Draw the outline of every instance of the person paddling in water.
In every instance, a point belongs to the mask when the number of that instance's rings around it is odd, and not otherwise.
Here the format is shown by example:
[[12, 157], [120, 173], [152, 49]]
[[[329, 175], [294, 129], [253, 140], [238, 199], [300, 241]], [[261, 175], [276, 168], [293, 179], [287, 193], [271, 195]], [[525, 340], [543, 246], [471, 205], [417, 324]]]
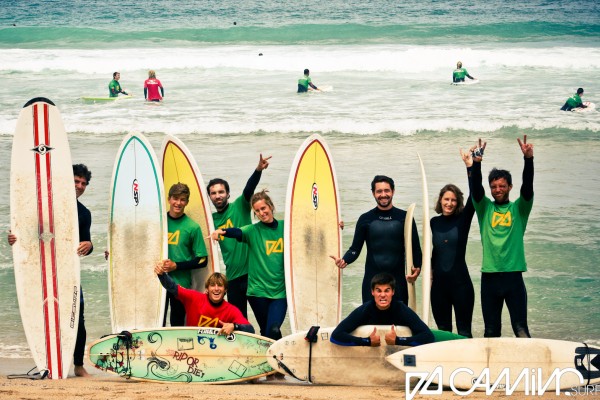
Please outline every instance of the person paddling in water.
[[476, 79], [468, 73], [466, 69], [462, 67], [462, 62], [458, 60], [457, 64], [457, 68], [453, 71], [453, 81], [454, 83], [463, 82], [465, 81], [465, 77], [467, 77], [472, 80]]
[[304, 69], [304, 76], [299, 79], [298, 80], [298, 88], [297, 92], [300, 93], [305, 93], [309, 91], [309, 87], [314, 90], [321, 90], [318, 87], [313, 84], [311, 79], [309, 75], [310, 74], [309, 69]]
[[587, 108], [587, 106], [583, 104], [581, 97], [584, 93], [584, 89], [582, 88], [578, 88], [577, 92], [575, 94], [568, 98], [564, 105], [562, 106], [561, 110], [564, 111], [570, 111], [576, 108]]

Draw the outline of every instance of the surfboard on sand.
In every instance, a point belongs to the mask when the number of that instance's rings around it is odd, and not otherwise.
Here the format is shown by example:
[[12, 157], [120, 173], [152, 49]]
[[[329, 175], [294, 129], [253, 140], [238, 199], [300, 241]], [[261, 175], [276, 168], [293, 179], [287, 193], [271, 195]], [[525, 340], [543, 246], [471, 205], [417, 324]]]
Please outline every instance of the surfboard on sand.
[[572, 112], [583, 113], [588, 112], [595, 111], [596, 106], [595, 103], [589, 102], [590, 101], [586, 101], [582, 103], [587, 107], [585, 108], [575, 108], [571, 110]]
[[87, 96], [81, 97], [81, 101], [82, 100], [86, 102], [97, 103], [102, 103], [118, 101], [128, 99], [130, 99], [134, 96], [130, 95], [121, 95], [123, 96], [113, 97], [99, 97]]
[[422, 264], [420, 277], [422, 284], [421, 319], [429, 326], [430, 306], [431, 278], [431, 263], [432, 243], [430, 222], [429, 213], [429, 197], [427, 183], [427, 179], [423, 162], [420, 155], [418, 154], [422, 179], [423, 214], [422, 229]]
[[148, 381], [217, 384], [240, 382], [272, 374], [275, 372], [268, 363], [265, 357], [265, 352], [274, 341], [268, 338], [248, 333], [236, 331], [227, 336], [217, 334], [221, 328], [197, 327], [183, 327], [179, 328], [163, 328], [141, 331], [132, 331], [130, 335], [110, 335], [93, 343], [89, 349], [89, 359], [94, 366], [103, 371], [129, 378]]
[[[405, 272], [407, 275], [412, 273], [412, 267], [414, 267], [412, 249], [412, 231], [414, 211], [415, 207], [415, 203], [411, 203], [407, 209], [407, 213], [404, 226], [404, 237], [406, 257], [406, 265]], [[410, 309], [416, 312], [416, 287], [415, 283], [408, 283], [408, 305]]]
[[35, 98], [28, 102], [20, 112], [13, 140], [11, 159], [10, 195], [11, 229], [18, 239], [12, 247], [16, 289], [22, 323], [32, 356], [39, 371], [47, 371], [52, 379], [63, 379], [67, 377], [71, 365], [78, 327], [80, 298], [80, 267], [77, 249], [79, 242], [77, 207], [70, 150], [66, 133], [58, 109], [49, 99]]
[[[356, 336], [368, 337], [375, 326], [382, 339], [380, 347], [361, 346], [342, 346], [331, 343], [330, 338], [331, 334], [335, 328], [321, 328], [317, 334], [317, 342], [311, 344], [304, 339], [307, 332], [300, 332], [285, 337], [275, 342], [267, 351], [267, 359], [271, 366], [277, 371], [304, 381], [310, 381], [316, 384], [322, 384], [352, 386], [392, 386], [404, 385], [405, 374], [399, 374], [397, 369], [386, 361], [385, 357], [406, 348], [402, 346], [387, 346], [383, 337], [390, 330], [390, 326], [379, 326], [367, 325], [360, 327], [351, 334]], [[406, 327], [396, 326], [397, 336], [411, 336], [411, 331]]]
[[[583, 378], [582, 382], [575, 372], [566, 372], [560, 376], [561, 389], [567, 389], [586, 384], [594, 384], [600, 382], [600, 348], [590, 346], [584, 343], [544, 339], [514, 338], [478, 338], [449, 342], [436, 343], [405, 349], [386, 358], [390, 363], [405, 372], [431, 372], [437, 367], [443, 367], [442, 384], [446, 386], [450, 384], [450, 375], [459, 368], [472, 370], [472, 373], [462, 372], [455, 375], [453, 381], [456, 388], [470, 389], [486, 367], [490, 370], [485, 382], [495, 383], [503, 372], [510, 374], [509, 387], [519, 391], [525, 391], [525, 382], [535, 373], [537, 386], [538, 377], [544, 386], [556, 368], [562, 370], [569, 368], [579, 371]], [[517, 379], [526, 367], [530, 370], [517, 386]], [[545, 391], [554, 391], [556, 380], [551, 380]], [[504, 390], [507, 382], [505, 376], [496, 390]], [[434, 383], [440, 383], [436, 376]]]
[[334, 326], [339, 323], [341, 312], [341, 271], [335, 265], [330, 256], [340, 257], [341, 252], [340, 213], [340, 203], [335, 170], [331, 154], [323, 138], [316, 134], [306, 139], [300, 147], [292, 164], [288, 182], [285, 210], [284, 249], [286, 289], [289, 317], [292, 332], [307, 330], [313, 325], [326, 326]]
[[153, 270], [157, 262], [168, 257], [167, 242], [167, 225], [163, 183], [155, 153], [147, 139], [141, 134], [131, 133], [124, 138], [115, 160], [109, 203], [108, 245], [109, 249], [109, 295], [111, 314], [112, 332], [119, 332], [125, 330], [155, 328], [162, 325], [165, 302], [165, 292]]
[[184, 212], [200, 225], [203, 235], [208, 255], [207, 268], [192, 270], [192, 288], [199, 291], [204, 292], [206, 279], [212, 273], [219, 270], [218, 252], [217, 244], [208, 237], [214, 229], [214, 224], [210, 207], [210, 201], [199, 169], [193, 156], [185, 144], [174, 136], [166, 135], [161, 145], [163, 179], [165, 191], [165, 200], [168, 205], [168, 192], [171, 186], [179, 182], [187, 184], [190, 189], [190, 200]]

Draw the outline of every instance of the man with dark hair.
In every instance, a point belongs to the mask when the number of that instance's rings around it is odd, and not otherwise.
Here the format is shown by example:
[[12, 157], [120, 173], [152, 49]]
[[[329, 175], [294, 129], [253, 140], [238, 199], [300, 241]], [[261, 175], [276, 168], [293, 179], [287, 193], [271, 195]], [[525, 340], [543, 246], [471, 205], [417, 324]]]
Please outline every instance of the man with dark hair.
[[[92, 177], [91, 171], [83, 164], [76, 164], [72, 166], [73, 170], [75, 188], [78, 219], [79, 235], [79, 244], [77, 250], [78, 256], [88, 256], [93, 250], [93, 245], [90, 231], [92, 220], [90, 211], [79, 201], [79, 197], [83, 195]], [[83, 365], [86, 340], [86, 333], [84, 315], [84, 300], [82, 287], [80, 290], [80, 298], [79, 319], [78, 328], [74, 353], [74, 372], [76, 376], [85, 377], [89, 376]], [[14, 234], [9, 233], [8, 238], [8, 242], [11, 246], [18, 240]]]
[[123, 91], [120, 85], [119, 81], [120, 77], [120, 73], [118, 72], [114, 72], [113, 75], [113, 80], [109, 83], [108, 88], [109, 86], [109, 97], [118, 97], [119, 93], [121, 93], [125, 95], [129, 94], [124, 91]]
[[[159, 261], [155, 270], [170, 273], [170, 277], [180, 286], [187, 289], [191, 288], [192, 281], [191, 270], [207, 267], [207, 252], [200, 226], [192, 219], [185, 214], [185, 208], [189, 202], [190, 191], [188, 186], [182, 182], [171, 185], [168, 195], [169, 210], [167, 214], [168, 222], [168, 259]], [[184, 306], [172, 293], [167, 293], [167, 305], [165, 309], [165, 316], [170, 303], [170, 326], [185, 326], [186, 311]]]
[[[527, 322], [527, 294], [522, 275], [527, 269], [523, 238], [533, 203], [533, 179], [534, 175], [533, 158], [533, 144], [527, 142], [527, 136], [524, 135], [523, 142], [518, 138], [517, 140], [524, 156], [523, 180], [520, 192], [521, 196], [514, 202], [509, 201], [509, 194], [513, 186], [510, 172], [494, 168], [490, 173], [488, 180], [493, 201], [487, 198], [482, 183], [481, 160], [474, 159], [471, 176], [472, 199], [479, 222], [483, 252], [481, 287], [481, 302], [485, 328], [484, 337], [501, 337], [501, 328], [502, 310], [505, 301], [510, 314], [511, 324], [516, 337], [530, 337]], [[479, 148], [483, 147], [479, 139]]]
[[342, 269], [356, 260], [359, 256], [365, 241], [367, 246], [367, 252], [362, 289], [362, 300], [364, 304], [371, 299], [370, 282], [375, 275], [381, 272], [388, 272], [394, 277], [399, 287], [398, 293], [393, 300], [400, 300], [407, 304], [408, 298], [407, 281], [414, 282], [420, 273], [422, 255], [416, 225], [413, 219], [412, 240], [412, 247], [414, 266], [410, 274], [405, 275], [404, 227], [406, 215], [406, 211], [394, 207], [392, 203], [395, 187], [393, 179], [383, 175], [376, 175], [371, 183], [371, 191], [377, 204], [375, 208], [360, 216], [357, 223], [353, 241], [349, 249], [342, 258], [331, 256], [337, 266]]
[[[434, 335], [424, 322], [409, 308], [402, 302], [392, 300], [395, 290], [396, 281], [393, 276], [388, 273], [379, 273], [371, 279], [371, 300], [361, 305], [340, 323], [332, 333], [330, 341], [335, 344], [345, 346], [370, 346], [375, 347], [381, 345], [381, 339], [375, 327], [369, 337], [359, 337], [349, 334], [361, 325], [391, 325], [391, 329], [385, 336], [386, 345], [416, 346], [434, 342]], [[409, 337], [397, 337], [395, 329], [395, 325], [408, 327], [413, 334]]]
[[297, 93], [304, 93], [308, 92], [310, 86], [313, 90], [320, 90], [313, 84], [311, 79], [309, 75], [310, 74], [309, 69], [304, 69], [304, 76], [299, 79], [298, 80], [298, 88]]
[[584, 89], [582, 88], [578, 88], [576, 93], [573, 96], [569, 97], [561, 109], [563, 111], [570, 111], [576, 108], [587, 108], [587, 106], [583, 104], [581, 97], [584, 93]]
[[[260, 180], [262, 173], [269, 165], [270, 156], [265, 158], [260, 154], [259, 162], [254, 172], [248, 180], [241, 196], [229, 203], [230, 189], [228, 182], [220, 178], [211, 179], [207, 186], [207, 191], [211, 200], [217, 211], [212, 214], [216, 229], [223, 229], [246, 226], [252, 224], [250, 200]], [[229, 283], [228, 301], [239, 309], [247, 319], [247, 297], [246, 293], [248, 284], [248, 247], [246, 243], [233, 240], [226, 240], [221, 236], [219, 243]]]

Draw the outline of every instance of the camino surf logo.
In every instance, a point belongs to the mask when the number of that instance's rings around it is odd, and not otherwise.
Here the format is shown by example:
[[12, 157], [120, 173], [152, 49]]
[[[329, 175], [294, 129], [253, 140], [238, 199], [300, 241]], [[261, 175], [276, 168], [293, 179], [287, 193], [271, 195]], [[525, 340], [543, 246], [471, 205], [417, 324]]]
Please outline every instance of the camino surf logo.
[[134, 179], [132, 185], [132, 196], [135, 203], [135, 206], [139, 205], [139, 184], [137, 179]]
[[319, 198], [318, 187], [316, 181], [312, 186], [312, 194], [311, 192], [313, 208], [316, 210], [318, 208]]
[[42, 143], [37, 146], [31, 149], [33, 151], [38, 154], [42, 156], [53, 150], [53, 148]]

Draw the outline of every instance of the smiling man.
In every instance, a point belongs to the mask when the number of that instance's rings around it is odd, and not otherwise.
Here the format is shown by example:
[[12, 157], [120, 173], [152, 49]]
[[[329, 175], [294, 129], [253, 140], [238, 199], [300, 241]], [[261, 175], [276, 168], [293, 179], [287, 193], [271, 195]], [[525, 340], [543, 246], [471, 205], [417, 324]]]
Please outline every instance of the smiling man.
[[[341, 322], [332, 333], [330, 341], [335, 344], [345, 346], [370, 346], [375, 347], [381, 345], [381, 339], [375, 327], [369, 337], [358, 337], [350, 334], [361, 325], [391, 325], [392, 329], [385, 335], [385, 342], [389, 345], [416, 346], [434, 342], [433, 333], [419, 317], [402, 302], [393, 300], [395, 289], [395, 280], [393, 276], [387, 273], [380, 273], [371, 278], [371, 293], [372, 299], [360, 306]], [[397, 337], [394, 325], [409, 327], [412, 333], [411, 337]]]
[[342, 258], [331, 256], [337, 266], [342, 269], [356, 260], [359, 256], [365, 241], [367, 248], [367, 252], [362, 289], [362, 300], [364, 304], [371, 299], [370, 281], [375, 275], [381, 272], [391, 273], [399, 286], [399, 292], [395, 298], [407, 304], [408, 298], [407, 281], [414, 282], [420, 273], [422, 257], [418, 234], [414, 220], [412, 222], [412, 249], [415, 268], [412, 269], [411, 274], [405, 275], [404, 225], [407, 212], [393, 206], [393, 198], [395, 190], [394, 181], [389, 177], [382, 175], [376, 175], [371, 183], [371, 190], [377, 206], [373, 209], [361, 215], [358, 219], [352, 244]]
[[[473, 164], [471, 178], [472, 198], [478, 218], [480, 229], [483, 252], [481, 287], [481, 302], [485, 328], [484, 337], [501, 337], [501, 327], [502, 311], [505, 301], [508, 308], [514, 333], [516, 337], [530, 337], [527, 322], [527, 294], [522, 275], [527, 269], [523, 239], [529, 217], [533, 204], [533, 179], [534, 175], [533, 154], [533, 144], [527, 142], [527, 138], [525, 134], [523, 140], [517, 139], [524, 157], [523, 179], [519, 198], [512, 203], [508, 198], [513, 187], [511, 173], [505, 170], [492, 169], [488, 178], [491, 194], [494, 201], [486, 197], [482, 183], [481, 162], [475, 158]], [[480, 138], [478, 147], [482, 147]]]
[[[192, 283], [191, 270], [207, 267], [207, 252], [200, 226], [192, 219], [185, 214], [185, 207], [189, 204], [190, 189], [185, 183], [175, 183], [169, 190], [168, 198], [169, 210], [167, 215], [168, 223], [168, 259], [162, 260], [157, 264], [157, 270], [171, 274], [171, 278], [183, 288], [189, 289]], [[183, 326], [185, 322], [186, 311], [182, 303], [173, 294], [167, 293], [167, 301], [171, 308], [170, 321], [170, 326]]]

